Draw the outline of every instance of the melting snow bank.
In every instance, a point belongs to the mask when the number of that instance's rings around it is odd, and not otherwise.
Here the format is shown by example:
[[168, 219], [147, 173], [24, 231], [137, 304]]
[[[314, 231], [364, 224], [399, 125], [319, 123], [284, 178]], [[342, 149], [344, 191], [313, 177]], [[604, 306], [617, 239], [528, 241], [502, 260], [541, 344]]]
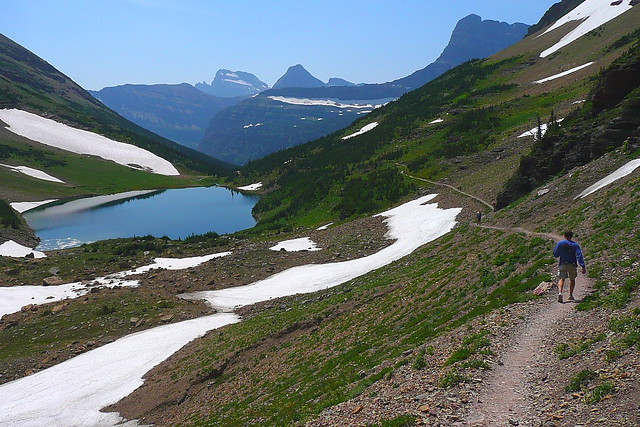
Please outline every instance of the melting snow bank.
[[239, 316], [229, 313], [221, 313], [213, 315], [158, 327], [130, 335], [27, 377], [0, 386], [0, 424], [4, 426], [26, 427], [55, 426], [114, 426], [124, 421], [117, 413], [102, 413], [100, 409], [117, 402], [143, 384], [143, 375], [191, 341], [204, 335], [207, 331], [238, 322]]
[[103, 136], [88, 131], [77, 129], [55, 121], [25, 111], [14, 109], [0, 110], [0, 119], [9, 125], [8, 130], [14, 133], [49, 146], [58, 148], [79, 154], [94, 155], [134, 169], [144, 170], [153, 173], [172, 176], [179, 175], [178, 170], [168, 161], [148, 151], [133, 145], [115, 141]]
[[4, 164], [0, 164], [2, 166], [10, 169], [16, 172], [18, 172], [37, 179], [54, 182], [61, 183], [65, 184], [65, 182], [46, 173], [37, 169], [32, 168], [25, 166], [13, 166]]
[[640, 165], [640, 159], [636, 159], [629, 162], [618, 169], [609, 175], [594, 184], [586, 189], [577, 196], [576, 195], [575, 199], [587, 197], [587, 196], [612, 183], [630, 174], [636, 170]]
[[255, 191], [259, 190], [262, 186], [262, 182], [257, 182], [259, 183], [256, 183], [241, 187], [238, 187], [238, 190], [249, 191]]
[[532, 82], [535, 84], [539, 84], [554, 80], [558, 78], [560, 78], [585, 68], [593, 64], [595, 62], [590, 62], [573, 68], [568, 70], [549, 77], [539, 80]]
[[[127, 277], [157, 269], [177, 270], [195, 267], [212, 259], [229, 255], [232, 252], [223, 252], [204, 256], [185, 258], [155, 258], [153, 264], [122, 272], [115, 273], [104, 277], [99, 277], [88, 283], [77, 282], [56, 286], [28, 286], [0, 287], [0, 316], [18, 311], [24, 306], [30, 304], [39, 305], [82, 296], [90, 292], [91, 288], [97, 285], [108, 287], [122, 286], [127, 287], [136, 287], [141, 284], [136, 280], [126, 280]], [[3, 243], [0, 247], [2, 251]]]
[[318, 251], [322, 249], [318, 248], [316, 243], [312, 241], [309, 237], [304, 237], [295, 239], [283, 241], [274, 246], [269, 248], [270, 250], [277, 251], [283, 250], [288, 252], [305, 251]]
[[16, 202], [9, 204], [13, 209], [20, 213], [23, 213], [27, 211], [43, 205], [57, 201], [57, 199], [50, 199], [52, 200], [47, 200], [36, 202]]
[[[37, 251], [19, 244], [13, 241], [14, 240], [10, 240], [1, 244], [0, 245], [0, 256], [19, 258], [23, 258], [33, 252], [34, 258], [43, 258], [47, 256], [43, 252]], [[4, 302], [5, 301], [0, 301], [0, 307]], [[0, 288], [1, 290], [6, 288]], [[0, 312], [0, 317], [2, 314]]]
[[632, 8], [631, 4], [632, 0], [623, 0], [617, 5], [608, 0], [586, 0], [563, 17], [558, 20], [543, 33], [539, 37], [552, 31], [572, 21], [582, 21], [575, 29], [567, 34], [557, 43], [541, 53], [540, 57], [545, 57], [553, 53], [583, 36], [600, 26], [624, 13]]
[[291, 268], [268, 278], [249, 285], [215, 291], [207, 291], [181, 295], [190, 299], [205, 299], [212, 307], [225, 311], [231, 311], [238, 307], [280, 297], [301, 293], [309, 293], [333, 287], [376, 269], [380, 268], [409, 254], [421, 246], [449, 232], [456, 223], [456, 218], [462, 208], [441, 209], [435, 204], [424, 204], [438, 195], [431, 194], [377, 215], [387, 217], [385, 221], [389, 227], [388, 238], [396, 240], [393, 244], [372, 255], [358, 259], [342, 262], [317, 265], [307, 265]]
[[378, 126], [378, 122], [373, 122], [363, 127], [358, 131], [342, 138], [342, 140], [346, 140], [363, 134], [373, 129]]

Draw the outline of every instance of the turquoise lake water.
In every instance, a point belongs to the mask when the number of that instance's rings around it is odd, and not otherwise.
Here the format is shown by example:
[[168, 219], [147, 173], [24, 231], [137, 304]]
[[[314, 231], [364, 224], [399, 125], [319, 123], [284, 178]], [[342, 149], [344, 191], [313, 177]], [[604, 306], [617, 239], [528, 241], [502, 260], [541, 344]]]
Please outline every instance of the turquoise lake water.
[[158, 237], [167, 236], [173, 239], [184, 238], [192, 234], [201, 234], [213, 231], [219, 234], [230, 233], [253, 227], [256, 222], [250, 212], [259, 199], [257, 196], [244, 195], [221, 187], [201, 187], [197, 188], [176, 189], [144, 192], [131, 192], [108, 196], [101, 196], [51, 204], [28, 211], [23, 214], [27, 222], [41, 240], [38, 250], [50, 250], [78, 246], [85, 243], [114, 238], [152, 235]]

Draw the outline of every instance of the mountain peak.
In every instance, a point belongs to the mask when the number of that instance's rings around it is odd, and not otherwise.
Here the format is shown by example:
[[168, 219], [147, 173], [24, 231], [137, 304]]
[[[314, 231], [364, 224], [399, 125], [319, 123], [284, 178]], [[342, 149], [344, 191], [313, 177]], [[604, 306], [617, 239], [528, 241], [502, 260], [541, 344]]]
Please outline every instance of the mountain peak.
[[233, 71], [226, 69], [219, 69], [210, 85], [204, 82], [195, 84], [196, 88], [206, 93], [220, 97], [235, 97], [250, 96], [269, 89], [268, 85], [260, 80], [254, 75], [247, 72], [237, 71]]
[[306, 88], [323, 87], [324, 83], [312, 75], [300, 64], [296, 64], [296, 65], [289, 67], [286, 73], [274, 84], [273, 88], [278, 89], [294, 87], [301, 88]]

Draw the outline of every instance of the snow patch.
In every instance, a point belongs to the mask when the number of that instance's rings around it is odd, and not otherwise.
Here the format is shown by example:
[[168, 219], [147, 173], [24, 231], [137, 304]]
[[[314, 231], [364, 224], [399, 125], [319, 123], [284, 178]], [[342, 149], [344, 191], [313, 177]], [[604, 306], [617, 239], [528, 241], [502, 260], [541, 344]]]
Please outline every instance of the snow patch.
[[[538, 130], [537, 126], [525, 132], [518, 136], [518, 138], [529, 137], [534, 137], [535, 140], [539, 139], [539, 137], [544, 137], [548, 129], [548, 125], [549, 124], [545, 123], [540, 125], [540, 131], [541, 135], [537, 136]], [[562, 118], [557, 120], [558, 123], [560, 123], [565, 119], [563, 118]]]
[[33, 252], [34, 258], [45, 258], [46, 256], [43, 252], [37, 251], [19, 244], [12, 240], [10, 240], [1, 244], [0, 245], [0, 256], [18, 258], [23, 258]]
[[283, 241], [274, 246], [269, 248], [270, 250], [277, 251], [283, 250], [288, 252], [309, 251], [318, 251], [322, 248], [318, 248], [316, 243], [312, 241], [309, 237], [304, 237], [300, 238]]
[[9, 125], [8, 130], [16, 134], [49, 146], [80, 154], [97, 156], [134, 169], [143, 170], [162, 175], [174, 176], [179, 174], [176, 168], [168, 161], [148, 151], [130, 144], [122, 143], [88, 131], [77, 129], [55, 121], [25, 111], [14, 109], [0, 110], [0, 119]]
[[23, 213], [27, 211], [43, 205], [57, 201], [57, 199], [52, 199], [48, 200], [32, 202], [14, 202], [9, 205], [19, 213]]
[[262, 186], [263, 185], [262, 182], [257, 182], [259, 183], [256, 183], [248, 185], [242, 187], [238, 187], [238, 190], [249, 191], [255, 191], [259, 190]]
[[595, 62], [590, 62], [573, 68], [568, 70], [549, 77], [539, 80], [532, 82], [535, 84], [539, 84], [554, 80], [565, 76], [585, 68], [593, 64]]
[[586, 189], [577, 196], [576, 195], [575, 199], [582, 198], [586, 197], [604, 187], [634, 172], [640, 165], [640, 159], [636, 159], [627, 163], [609, 175], [602, 179], [598, 181], [594, 184]]
[[346, 140], [363, 134], [373, 129], [378, 126], [378, 122], [373, 122], [369, 124], [368, 124], [363, 127], [358, 131], [342, 138], [342, 140]]
[[327, 224], [317, 228], [316, 230], [319, 231], [325, 230], [329, 228], [332, 224], [333, 226], [333, 222], [328, 224]]
[[18, 172], [37, 179], [54, 182], [65, 184], [65, 182], [46, 173], [37, 169], [32, 168], [25, 166], [13, 166], [4, 164], [0, 164], [2, 166], [10, 169], [16, 172]]
[[577, 21], [582, 21], [576, 28], [564, 36], [560, 41], [544, 51], [539, 55], [543, 58], [546, 57], [578, 39], [595, 29], [626, 12], [632, 8], [631, 3], [632, 0], [623, 0], [619, 5], [614, 5], [608, 0], [587, 0], [581, 4], [557, 21], [538, 37], [548, 33], [570, 22]]
[[[252, 86], [251, 84], [245, 81], [237, 79], [223, 79], [223, 81], [235, 84], [246, 86]], [[235, 77], [237, 77], [236, 75]]]
[[445, 121], [441, 118], [439, 118], [434, 120], [430, 122], [428, 123], [430, 124], [435, 124], [440, 123]]

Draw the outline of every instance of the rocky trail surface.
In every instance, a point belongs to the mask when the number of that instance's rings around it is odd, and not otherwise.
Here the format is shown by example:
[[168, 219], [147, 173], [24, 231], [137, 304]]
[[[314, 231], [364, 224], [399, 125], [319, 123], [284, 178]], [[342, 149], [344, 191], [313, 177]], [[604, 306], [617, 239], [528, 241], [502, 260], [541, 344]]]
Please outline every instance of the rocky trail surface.
[[[484, 388], [472, 406], [464, 424], [476, 427], [499, 425], [534, 425], [538, 416], [530, 410], [530, 402], [535, 399], [535, 391], [529, 381], [532, 373], [539, 371], [544, 361], [556, 357], [545, 343], [556, 334], [556, 326], [566, 319], [575, 306], [573, 301], [563, 303], [553, 303], [542, 306], [526, 321], [513, 331], [510, 348], [501, 358], [501, 363], [497, 364], [484, 384]], [[593, 285], [587, 276], [579, 274], [576, 280], [576, 302], [581, 301]], [[532, 232], [519, 227], [510, 229], [492, 226], [482, 226], [491, 229], [522, 232], [530, 236], [550, 238], [556, 241], [563, 239], [558, 235]], [[565, 289], [565, 300], [568, 295]], [[568, 281], [564, 286], [568, 287]]]

